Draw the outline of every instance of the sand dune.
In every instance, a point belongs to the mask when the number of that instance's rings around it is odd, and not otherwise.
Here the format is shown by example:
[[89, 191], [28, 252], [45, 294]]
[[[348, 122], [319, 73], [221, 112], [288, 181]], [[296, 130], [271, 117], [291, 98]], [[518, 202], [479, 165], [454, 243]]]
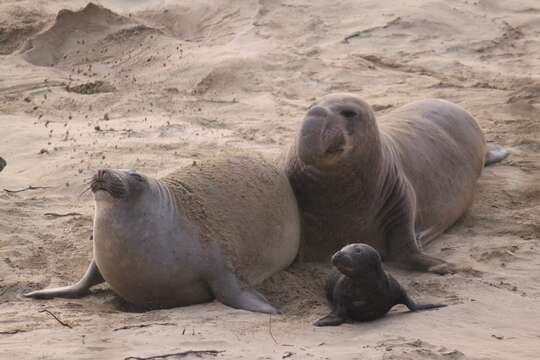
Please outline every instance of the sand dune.
[[[326, 359], [537, 359], [540, 352], [540, 205], [540, 8], [535, 0], [503, 1], [335, 1], [150, 1], [104, 0], [95, 5], [77, 0], [5, 1], [0, 4], [0, 154], [8, 164], [0, 173], [0, 359], [118, 359], [180, 353], [192, 350], [208, 351], [167, 358]], [[436, 96], [461, 104], [478, 118], [488, 140], [508, 147], [513, 155], [502, 163], [484, 170], [474, 204], [466, 216], [425, 251], [474, 269], [445, 277], [389, 269], [416, 298], [451, 305], [437, 311], [409, 314], [400, 306], [379, 322], [316, 329], [310, 324], [328, 311], [321, 291], [327, 265], [296, 265], [268, 280], [259, 288], [284, 314], [272, 317], [234, 310], [217, 303], [136, 314], [104, 285], [90, 296], [77, 300], [31, 301], [22, 297], [24, 291], [77, 281], [91, 259], [92, 196], [81, 195], [84, 180], [100, 167], [132, 168], [159, 177], [182, 165], [229, 148], [241, 148], [275, 158], [289, 145], [307, 107], [317, 96], [340, 91], [356, 92], [380, 114], [414, 100]], [[69, 326], [64, 326], [42, 310], [48, 310]]]

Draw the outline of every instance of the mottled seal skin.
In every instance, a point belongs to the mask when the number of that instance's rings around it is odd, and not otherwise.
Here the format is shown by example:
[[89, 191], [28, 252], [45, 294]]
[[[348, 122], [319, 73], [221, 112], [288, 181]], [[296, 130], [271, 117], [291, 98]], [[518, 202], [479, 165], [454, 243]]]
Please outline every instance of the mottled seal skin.
[[404, 304], [412, 311], [438, 308], [447, 306], [443, 304], [416, 304], [396, 280], [384, 271], [380, 255], [374, 248], [366, 244], [348, 244], [332, 256], [332, 263], [339, 270], [331, 274], [326, 285], [327, 297], [332, 306], [332, 312], [328, 315], [315, 322], [315, 326], [335, 326], [346, 322], [361, 321], [371, 321], [386, 315], [392, 307], [398, 304]]
[[91, 184], [96, 202], [93, 233], [94, 245], [94, 258], [86, 274], [77, 284], [65, 287], [31, 292], [25, 296], [36, 298], [79, 297], [88, 294], [90, 286], [106, 281], [118, 295], [131, 303], [149, 308], [163, 308], [196, 304], [216, 299], [232, 307], [271, 314], [277, 312], [253, 286], [288, 266], [297, 254], [300, 236], [299, 214], [294, 195], [286, 176], [264, 160], [249, 156], [235, 156], [230, 158], [223, 156], [183, 168], [159, 180], [130, 171], [105, 169], [97, 172]]
[[392, 111], [376, 120], [374, 112], [367, 103], [350, 94], [333, 94], [323, 97], [310, 106], [295, 142], [289, 150], [284, 166], [295, 192], [302, 216], [302, 239], [299, 259], [306, 261], [327, 261], [331, 255], [346, 244], [358, 242], [367, 243], [377, 249], [384, 261], [391, 261], [404, 268], [443, 274], [455, 270], [456, 266], [423, 253], [420, 249], [457, 221], [471, 204], [477, 180], [486, 162], [494, 163], [509, 155], [507, 151], [495, 146], [488, 152], [482, 132], [473, 116], [457, 105], [444, 100], [430, 99], [415, 102]]

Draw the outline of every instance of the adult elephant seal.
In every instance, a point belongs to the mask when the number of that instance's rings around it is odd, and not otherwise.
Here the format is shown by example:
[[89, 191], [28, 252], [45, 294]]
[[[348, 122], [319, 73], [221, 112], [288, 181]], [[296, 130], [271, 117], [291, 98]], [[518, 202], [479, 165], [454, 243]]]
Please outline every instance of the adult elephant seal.
[[92, 180], [91, 186], [96, 202], [93, 232], [94, 246], [94, 258], [83, 278], [75, 285], [32, 292], [25, 295], [32, 298], [79, 297], [88, 294], [90, 287], [106, 281], [117, 294], [129, 302], [149, 308], [175, 307], [210, 301], [214, 298], [231, 307], [266, 313], [276, 313], [276, 309], [252, 287], [290, 264], [297, 255], [300, 237], [299, 214], [293, 192], [285, 175], [261, 159], [245, 156], [223, 157], [201, 162], [197, 165], [185, 167], [159, 180], [144, 176], [132, 171], [112, 170], [99, 170]]
[[422, 253], [421, 246], [427, 244], [455, 222], [471, 204], [476, 183], [486, 161], [492, 163], [503, 159], [509, 152], [497, 147], [487, 151], [483, 135], [475, 119], [459, 106], [444, 100], [430, 99], [411, 103], [376, 119], [373, 111], [367, 103], [350, 94], [333, 94], [324, 97], [310, 106], [296, 141], [290, 150], [285, 165], [302, 214], [302, 242], [299, 257], [306, 261], [326, 261], [335, 252], [349, 243], [362, 242], [373, 246], [384, 259], [414, 270], [444, 273], [454, 270], [454, 265]]

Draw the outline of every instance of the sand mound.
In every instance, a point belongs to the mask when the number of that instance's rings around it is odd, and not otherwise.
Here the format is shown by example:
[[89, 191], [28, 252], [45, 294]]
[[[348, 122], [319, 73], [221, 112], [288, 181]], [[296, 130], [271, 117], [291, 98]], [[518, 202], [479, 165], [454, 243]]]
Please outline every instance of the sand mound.
[[45, 25], [47, 20], [43, 13], [33, 9], [28, 9], [19, 6], [15, 7], [5, 7], [0, 4], [0, 55], [10, 54], [22, 46], [26, 40], [27, 40], [42, 29]]
[[218, 44], [223, 44], [233, 39], [234, 35], [250, 24], [252, 14], [258, 9], [255, 1], [215, 1], [203, 0], [205, 1], [189, 2], [184, 5], [170, 5], [163, 9], [151, 9], [139, 12], [135, 15], [136, 19], [144, 24], [162, 31], [166, 34], [177, 39], [196, 42], [203, 41]]
[[[121, 16], [105, 8], [90, 2], [86, 7], [79, 11], [61, 10], [58, 14], [54, 23], [50, 28], [32, 38], [27, 46], [28, 50], [24, 54], [25, 59], [34, 65], [47, 66], [53, 66], [63, 61], [73, 63], [87, 63], [96, 58], [104, 58], [102, 54], [106, 53], [107, 57], [113, 56], [126, 47], [131, 47], [129, 41], [136, 41], [142, 37], [158, 32], [158, 31], [132, 21], [127, 17]], [[120, 45], [117, 49], [114, 45]]]

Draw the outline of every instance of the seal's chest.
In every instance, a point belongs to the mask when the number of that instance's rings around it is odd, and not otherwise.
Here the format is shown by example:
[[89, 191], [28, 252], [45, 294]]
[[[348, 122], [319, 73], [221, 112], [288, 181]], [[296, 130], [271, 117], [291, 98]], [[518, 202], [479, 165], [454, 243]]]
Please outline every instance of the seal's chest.
[[317, 214], [304, 212], [302, 221], [303, 231], [303, 241], [308, 247], [316, 246], [314, 247], [332, 245], [333, 249], [326, 249], [329, 251], [334, 252], [347, 244], [361, 242], [371, 245], [379, 251], [385, 253], [384, 233], [380, 230], [376, 221], [371, 215], [356, 212], [340, 214], [332, 213], [323, 213]]
[[342, 298], [343, 304], [347, 310], [348, 317], [357, 321], [368, 321], [376, 319], [383, 316], [389, 311], [392, 306], [390, 304], [390, 293], [380, 286], [375, 286], [361, 285], [345, 280], [338, 285], [342, 288], [339, 291]]

